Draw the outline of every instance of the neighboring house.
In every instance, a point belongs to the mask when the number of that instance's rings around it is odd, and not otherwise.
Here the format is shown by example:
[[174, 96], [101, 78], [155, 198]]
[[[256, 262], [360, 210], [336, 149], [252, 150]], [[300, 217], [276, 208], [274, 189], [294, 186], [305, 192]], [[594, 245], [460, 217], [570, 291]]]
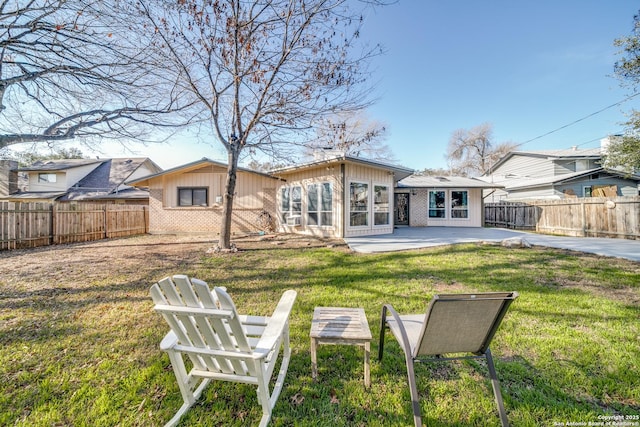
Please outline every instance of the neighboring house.
[[[232, 216], [232, 233], [265, 231], [264, 217], [270, 218], [273, 230], [330, 237], [393, 233], [393, 193], [395, 182], [413, 173], [408, 169], [341, 155], [322, 159], [309, 163], [271, 171], [268, 175], [239, 167]], [[131, 185], [150, 187], [150, 233], [217, 233], [221, 225], [223, 196], [228, 166], [205, 158], [161, 173], [126, 182]]]
[[15, 162], [3, 162], [14, 166], [2, 170], [13, 178], [8, 181], [16, 181], [16, 185], [12, 186], [0, 199], [8, 201], [25, 202], [50, 202], [54, 201], [69, 202], [73, 201], [142, 204], [148, 204], [148, 191], [124, 184], [125, 180], [156, 173], [162, 170], [159, 166], [147, 158], [119, 158], [115, 159], [74, 159], [39, 161], [28, 167], [18, 168]]
[[502, 188], [500, 186], [485, 182], [478, 179], [453, 176], [422, 176], [412, 175], [398, 182], [395, 192], [395, 225], [420, 226], [475, 227], [482, 227], [484, 210], [482, 192], [486, 189]]
[[[640, 175], [627, 176], [623, 171], [601, 168], [602, 148], [582, 149], [573, 148], [564, 150], [530, 151], [514, 151], [509, 153], [500, 160], [484, 175], [478, 179], [505, 187], [485, 193], [485, 201], [492, 202], [503, 200], [543, 199], [560, 199], [570, 197], [597, 197], [637, 196], [639, 192]], [[608, 139], [604, 139], [603, 148], [607, 145]]]

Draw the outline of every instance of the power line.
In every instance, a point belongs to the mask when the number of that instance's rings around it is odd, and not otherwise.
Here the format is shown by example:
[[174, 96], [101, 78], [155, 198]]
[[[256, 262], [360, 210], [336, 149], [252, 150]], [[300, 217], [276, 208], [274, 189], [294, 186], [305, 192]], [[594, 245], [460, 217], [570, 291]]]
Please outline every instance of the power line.
[[516, 145], [518, 147], [539, 139], [554, 133], [578, 123], [609, 109], [619, 105], [639, 95], [640, 95], [640, 92], [634, 94], [629, 96], [622, 100], [610, 105], [590, 114], [558, 128], [538, 136]]

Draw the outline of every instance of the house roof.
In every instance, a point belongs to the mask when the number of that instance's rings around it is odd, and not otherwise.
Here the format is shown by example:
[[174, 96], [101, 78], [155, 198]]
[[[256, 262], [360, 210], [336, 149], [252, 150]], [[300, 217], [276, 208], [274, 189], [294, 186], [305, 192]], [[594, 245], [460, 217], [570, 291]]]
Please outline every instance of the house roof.
[[313, 167], [345, 162], [360, 164], [376, 168], [388, 170], [394, 173], [395, 180], [398, 181], [409, 176], [414, 173], [414, 170], [408, 168], [366, 159], [344, 155], [337, 156], [296, 165], [283, 168], [280, 168], [270, 171], [272, 174], [277, 175], [281, 173], [293, 172]]
[[29, 166], [15, 169], [20, 172], [49, 172], [60, 171], [82, 166], [105, 162], [105, 159], [63, 159], [61, 160], [54, 160], [38, 161]]
[[[139, 178], [126, 181], [124, 184], [136, 186], [136, 185], [143, 186], [148, 185], [149, 180], [162, 176], [180, 172], [184, 172], [200, 168], [205, 165], [212, 165], [221, 167], [226, 169], [228, 165], [225, 163], [215, 161], [205, 157], [199, 160], [182, 165], [153, 174]], [[274, 179], [279, 179], [272, 175], [241, 167], [238, 167], [238, 170], [243, 172], [252, 173]]]
[[20, 193], [16, 193], [5, 196], [0, 197], [0, 199], [18, 199], [27, 201], [40, 200], [55, 200], [65, 194], [65, 192], [22, 192]]
[[[160, 167], [147, 158], [116, 158], [102, 160], [103, 163], [93, 170], [67, 191], [65, 195], [58, 200], [65, 201], [84, 199], [97, 199], [106, 196], [113, 199], [113, 195], [122, 191], [118, 188], [124, 184], [125, 180], [129, 177], [145, 162], [150, 162], [151, 168], [160, 171]], [[127, 194], [132, 198], [148, 198], [148, 192], [144, 195], [137, 192], [130, 192], [117, 196], [120, 198]]]
[[549, 150], [531, 151], [512, 151], [508, 153], [495, 163], [484, 175], [489, 175], [511, 158], [515, 156], [521, 156], [538, 158], [559, 159], [598, 159], [602, 157], [602, 153], [601, 148], [580, 149], [574, 148], [568, 149]]
[[505, 184], [505, 190], [510, 191], [531, 188], [543, 186], [560, 184], [580, 179], [599, 173], [604, 173], [624, 178], [638, 182], [640, 182], [640, 175], [632, 175], [630, 176], [621, 171], [612, 169], [598, 168], [555, 176], [552, 176], [534, 179], [529, 178], [525, 179], [512, 180]]
[[478, 188], [484, 189], [489, 188], [504, 188], [504, 186], [485, 182], [478, 179], [456, 176], [424, 176], [412, 175], [398, 182], [398, 187], [401, 188]]
[[141, 189], [133, 187], [129, 187], [121, 190], [117, 190], [107, 194], [103, 193], [84, 193], [82, 199], [85, 200], [130, 200], [140, 200], [149, 198], [149, 192], [145, 189]]

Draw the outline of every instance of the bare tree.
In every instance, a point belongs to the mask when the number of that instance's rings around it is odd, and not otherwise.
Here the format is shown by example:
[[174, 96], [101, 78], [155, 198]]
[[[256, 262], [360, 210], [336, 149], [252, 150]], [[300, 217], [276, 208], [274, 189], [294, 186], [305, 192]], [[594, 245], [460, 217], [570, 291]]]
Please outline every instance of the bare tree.
[[415, 172], [415, 175], [420, 176], [448, 176], [452, 174], [452, 173], [449, 169], [439, 168], [425, 168], [425, 169], [418, 171]]
[[141, 40], [133, 40], [127, 26], [118, 26], [116, 16], [117, 4], [111, 1], [73, 0], [19, 0], [0, 2], [0, 149], [24, 142], [46, 142], [52, 147], [56, 142], [78, 138], [113, 136], [118, 137], [138, 137], [144, 134], [145, 124], [166, 125], [169, 120], [161, 114], [179, 109], [173, 100], [148, 89], [161, 83], [145, 65], [147, 60]]
[[465, 176], [474, 176], [481, 175], [488, 171], [493, 164], [510, 151], [514, 150], [517, 144], [511, 143], [502, 143], [494, 146], [493, 141], [493, 129], [490, 123], [485, 123], [468, 130], [464, 129], [459, 129], [453, 132], [448, 144], [446, 157], [450, 165], [450, 168], [453, 173]]
[[[195, 104], [194, 117], [209, 124], [215, 138], [227, 150], [228, 164], [219, 247], [225, 249], [230, 248], [230, 232], [238, 163], [242, 154], [261, 152], [271, 159], [282, 158], [282, 154], [313, 140], [314, 126], [328, 116], [341, 111], [357, 111], [370, 104], [366, 98], [367, 59], [379, 52], [379, 48], [366, 49], [358, 39], [363, 17], [351, 7], [359, 3], [352, 0], [222, 0], [215, 1], [185, 0], [174, 2], [159, 0], [139, 0], [137, 4], [142, 15], [158, 37], [154, 46], [169, 75], [179, 83], [182, 93]], [[363, 8], [373, 2], [362, 2]]]
[[316, 126], [317, 140], [308, 147], [307, 154], [311, 155], [313, 151], [320, 149], [332, 149], [354, 157], [359, 157], [391, 163], [396, 162], [395, 156], [388, 145], [384, 143], [387, 135], [387, 128], [385, 124], [377, 120], [372, 120], [363, 112], [337, 114], [327, 118]]

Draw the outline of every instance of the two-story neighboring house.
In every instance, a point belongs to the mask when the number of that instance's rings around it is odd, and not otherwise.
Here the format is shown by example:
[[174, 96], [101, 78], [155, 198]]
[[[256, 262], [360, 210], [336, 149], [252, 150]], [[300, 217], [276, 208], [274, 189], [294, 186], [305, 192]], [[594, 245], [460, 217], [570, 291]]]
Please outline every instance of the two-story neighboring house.
[[[16, 162], [12, 162], [14, 166], [1, 168], [8, 173], [7, 181], [15, 183], [6, 193], [1, 195], [0, 200], [19, 202], [48, 202], [57, 201], [68, 202], [73, 201], [147, 204], [149, 198], [148, 191], [124, 184], [125, 180], [133, 179], [151, 174], [161, 172], [161, 168], [148, 158], [116, 158], [112, 159], [71, 159], [39, 161], [27, 167], [18, 168]], [[12, 179], [11, 175], [18, 177]]]
[[[487, 203], [503, 200], [543, 199], [559, 199], [571, 197], [600, 197], [637, 196], [639, 192], [640, 175], [628, 175], [621, 171], [603, 168], [601, 164], [602, 156], [602, 148], [580, 149], [573, 147], [569, 149], [538, 151], [512, 151], [499, 160], [486, 174], [479, 178], [490, 183], [503, 186], [504, 189], [485, 190], [484, 196]], [[606, 145], [607, 140], [603, 140], [603, 147]]]

